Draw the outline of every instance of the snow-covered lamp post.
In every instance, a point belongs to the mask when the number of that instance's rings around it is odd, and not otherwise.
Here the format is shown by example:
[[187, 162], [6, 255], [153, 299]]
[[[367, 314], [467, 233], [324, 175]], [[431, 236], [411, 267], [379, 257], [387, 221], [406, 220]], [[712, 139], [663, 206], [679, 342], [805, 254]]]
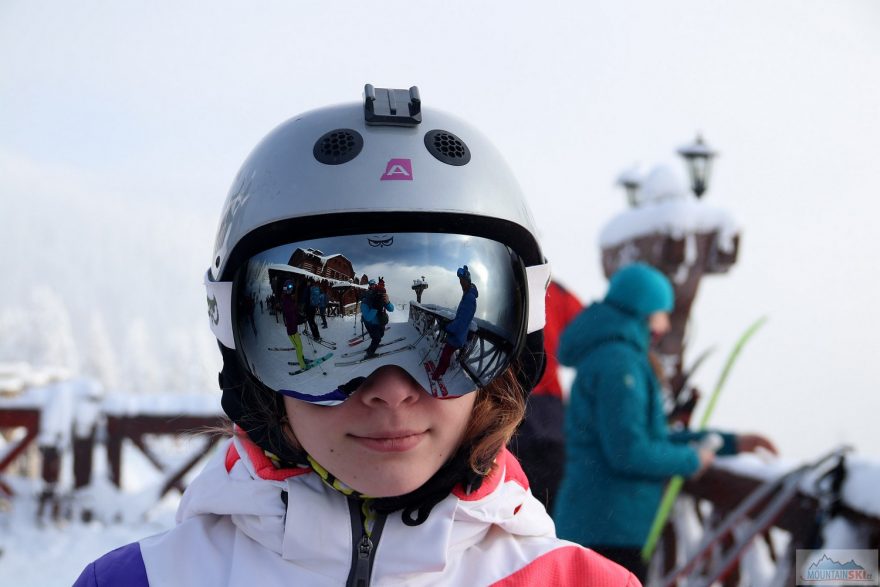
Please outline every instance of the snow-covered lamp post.
[[638, 196], [638, 192], [641, 185], [641, 178], [638, 169], [634, 166], [621, 173], [618, 177], [616, 183], [624, 188], [626, 192], [628, 204], [633, 208], [639, 206]]
[[686, 160], [691, 180], [691, 187], [698, 200], [703, 194], [707, 190], [712, 160], [719, 154], [707, 145], [702, 137], [699, 133], [694, 142], [690, 144], [680, 147], [676, 152]]
[[[684, 344], [690, 311], [703, 275], [724, 273], [736, 262], [739, 240], [739, 227], [729, 214], [694, 197], [689, 191], [686, 178], [678, 167], [659, 165], [640, 177], [634, 204], [610, 220], [603, 228], [600, 237], [604, 274], [609, 278], [620, 268], [636, 261], [648, 263], [663, 272], [671, 281], [675, 291], [675, 306], [671, 315], [671, 330], [654, 347], [670, 380], [671, 391], [675, 397], [687, 387], [686, 376], [688, 370], [683, 363]], [[714, 153], [704, 145], [685, 151], [691, 154], [701, 152], [700, 157], [692, 157], [695, 167], [692, 171], [695, 181], [691, 188], [696, 195], [705, 191], [709, 162]], [[619, 177], [617, 183], [624, 185]]]

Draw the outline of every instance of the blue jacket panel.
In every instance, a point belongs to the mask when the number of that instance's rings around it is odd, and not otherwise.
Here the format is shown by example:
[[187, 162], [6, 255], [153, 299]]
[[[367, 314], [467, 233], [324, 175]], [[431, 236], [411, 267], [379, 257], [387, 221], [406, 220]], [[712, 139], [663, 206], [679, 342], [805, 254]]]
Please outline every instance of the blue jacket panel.
[[121, 547], [106, 554], [86, 567], [74, 584], [74, 587], [120, 586], [133, 587], [148, 587], [149, 583], [139, 543], [135, 542]]
[[476, 286], [472, 284], [463, 294], [454, 318], [445, 328], [447, 335], [446, 342], [452, 346], [458, 348], [464, 347], [467, 341], [467, 337], [471, 322], [475, 314], [476, 308], [476, 300], [478, 296], [478, 292]]
[[320, 307], [322, 292], [319, 286], [315, 285], [310, 288], [310, 305], [316, 307]]
[[560, 338], [558, 357], [562, 364], [576, 367], [577, 375], [572, 387], [565, 425], [567, 445], [566, 469], [557, 498], [554, 516], [559, 536], [585, 545], [640, 547], [646, 538], [666, 482], [673, 475], [690, 476], [699, 468], [696, 450], [669, 437], [662, 405], [661, 389], [648, 358], [650, 334], [645, 321], [605, 303], [593, 303], [571, 322]]

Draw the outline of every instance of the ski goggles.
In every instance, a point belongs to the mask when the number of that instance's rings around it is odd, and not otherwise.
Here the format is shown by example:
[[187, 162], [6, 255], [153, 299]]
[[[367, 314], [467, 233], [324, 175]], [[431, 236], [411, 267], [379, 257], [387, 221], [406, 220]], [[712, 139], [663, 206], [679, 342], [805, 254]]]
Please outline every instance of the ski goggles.
[[[506, 370], [523, 346], [526, 334], [543, 328], [545, 291], [550, 277], [549, 264], [527, 267], [507, 245], [484, 238], [459, 234], [401, 233], [374, 235], [364, 234], [319, 238], [277, 246], [254, 255], [240, 266], [231, 282], [213, 282], [205, 275], [211, 328], [220, 343], [235, 350], [250, 373], [267, 388], [291, 397], [319, 405], [336, 405], [347, 399], [370, 374], [380, 367], [393, 364], [406, 370], [429, 394], [441, 398], [459, 397], [486, 385]], [[316, 305], [319, 294], [324, 294], [324, 304]]]

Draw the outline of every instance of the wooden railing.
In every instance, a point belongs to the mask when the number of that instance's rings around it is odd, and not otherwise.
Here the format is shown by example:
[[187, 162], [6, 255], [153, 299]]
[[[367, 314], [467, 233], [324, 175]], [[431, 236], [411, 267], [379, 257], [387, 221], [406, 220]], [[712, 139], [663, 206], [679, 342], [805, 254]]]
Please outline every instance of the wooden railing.
[[[827, 511], [827, 503], [821, 503], [817, 496], [801, 489], [776, 516], [772, 526], [753, 539], [763, 543], [762, 553], [767, 553], [767, 565], [779, 565], [775, 585], [795, 585], [794, 553], [797, 549], [814, 548], [820, 511]], [[692, 513], [708, 532], [742, 503], [743, 499], [761, 486], [766, 480], [720, 467], [713, 467], [697, 480], [687, 481], [683, 492], [688, 497]], [[858, 536], [862, 548], [877, 548], [880, 543], [880, 517], [857, 509], [841, 501], [833, 504], [833, 515], [844, 520], [853, 536]], [[676, 535], [675, 524], [670, 524], [664, 534], [660, 565], [664, 576], [681, 563], [684, 537]], [[761, 584], [756, 578], [749, 575], [749, 569], [743, 565], [744, 557], [739, 557], [735, 565], [724, 573], [720, 584], [728, 586]], [[719, 542], [713, 555], [714, 560], [721, 560], [734, 545], [733, 537]], [[782, 530], [789, 540], [773, 540], [772, 536]], [[840, 548], [840, 545], [824, 544], [826, 548]], [[700, 585], [699, 581], [690, 581], [687, 585]], [[755, 509], [760, 510], [763, 504], [759, 504]]]
[[[225, 425], [218, 397], [208, 394], [182, 397], [178, 394], [133, 396], [112, 395], [106, 398], [83, 392], [83, 387], [58, 385], [52, 388], [27, 389], [14, 396], [0, 397], [0, 478], [0, 497], [16, 498], [14, 478], [21, 478], [23, 468], [40, 475], [35, 484], [21, 485], [38, 494], [40, 505], [38, 515], [56, 518], [61, 514], [60, 502], [69, 502], [74, 495], [94, 482], [95, 465], [93, 459], [96, 449], [104, 448], [110, 481], [122, 491], [125, 454], [133, 455], [122, 447], [133, 446], [153, 465], [157, 473], [156, 500], [174, 489], [184, 492], [186, 476], [208, 455], [222, 436], [219, 432]], [[174, 454], [173, 463], [151, 447], [151, 438], [186, 439], [185, 454]], [[64, 466], [71, 468], [71, 475], [62, 475]], [[32, 461], [35, 457], [39, 460], [24, 467], [24, 461]]]

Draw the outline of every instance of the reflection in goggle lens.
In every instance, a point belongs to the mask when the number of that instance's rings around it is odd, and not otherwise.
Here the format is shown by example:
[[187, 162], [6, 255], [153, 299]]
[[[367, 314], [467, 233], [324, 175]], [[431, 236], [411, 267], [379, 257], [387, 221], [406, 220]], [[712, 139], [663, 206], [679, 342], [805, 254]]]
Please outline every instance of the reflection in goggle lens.
[[396, 365], [407, 370], [430, 394], [439, 397], [458, 397], [488, 383], [506, 369], [525, 329], [524, 292], [521, 263], [504, 244], [474, 236], [426, 233], [397, 233], [322, 238], [279, 246], [253, 256], [237, 274], [234, 293], [236, 346], [252, 374], [269, 388], [298, 399], [325, 405], [336, 405], [348, 397], [362, 381], [380, 366]]

